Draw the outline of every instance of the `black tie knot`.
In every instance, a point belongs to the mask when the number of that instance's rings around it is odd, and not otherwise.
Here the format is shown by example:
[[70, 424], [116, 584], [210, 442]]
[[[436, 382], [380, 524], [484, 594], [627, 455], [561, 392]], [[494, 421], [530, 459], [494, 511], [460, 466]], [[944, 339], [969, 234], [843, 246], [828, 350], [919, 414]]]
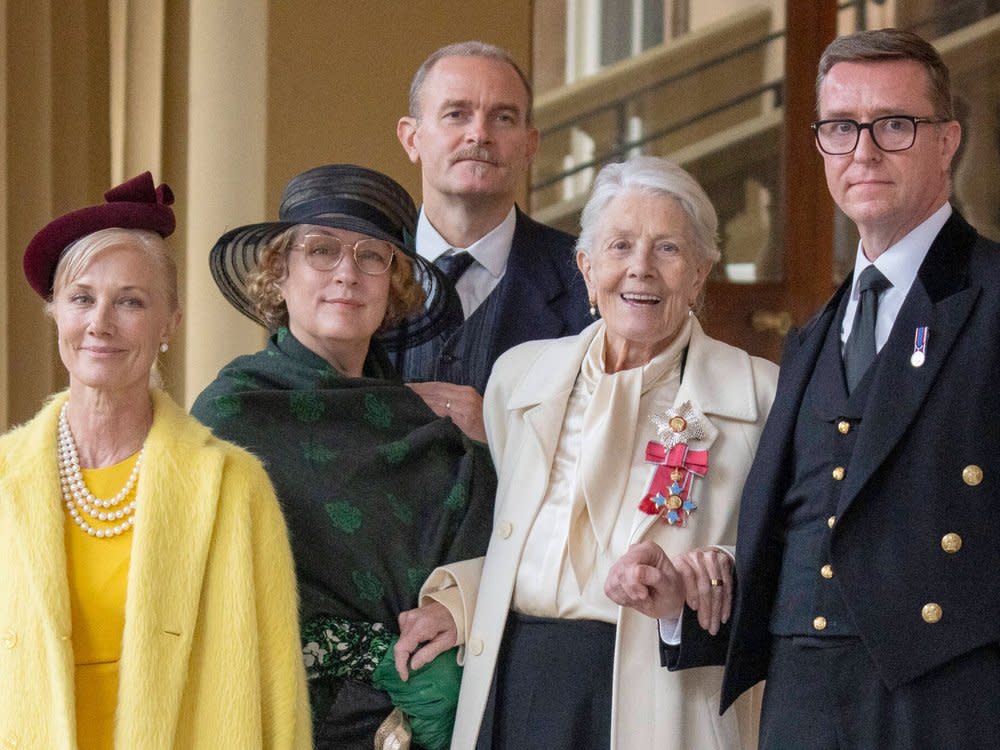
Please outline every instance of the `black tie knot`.
[[440, 255], [434, 262], [454, 284], [470, 266], [474, 262], [474, 258], [467, 251], [460, 251], [447, 255]]
[[870, 265], [861, 272], [859, 279], [859, 294], [863, 294], [868, 291], [873, 291], [878, 294], [892, 286], [891, 282], [873, 265]]

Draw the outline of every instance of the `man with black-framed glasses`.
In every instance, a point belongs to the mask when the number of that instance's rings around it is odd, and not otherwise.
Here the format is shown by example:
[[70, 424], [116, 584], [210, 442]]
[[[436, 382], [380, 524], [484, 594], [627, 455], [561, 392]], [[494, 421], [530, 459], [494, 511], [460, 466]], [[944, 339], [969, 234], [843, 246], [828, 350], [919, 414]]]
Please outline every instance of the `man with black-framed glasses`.
[[918, 123], [925, 123], [934, 125], [949, 122], [955, 118], [925, 117], [917, 117], [899, 114], [876, 117], [870, 122], [861, 122], [851, 119], [830, 119], [816, 121], [810, 126], [815, 134], [818, 147], [825, 155], [836, 156], [850, 155], [857, 147], [862, 131], [868, 130], [873, 142], [881, 151], [889, 153], [907, 150], [915, 144]]
[[[732, 598], [699, 562], [697, 550], [687, 580], [654, 549], [635, 547], [610, 575], [607, 590], [614, 600], [659, 617], [665, 664], [672, 668], [726, 663], [722, 709], [753, 684], [766, 678], [760, 748], [1000, 748], [1000, 245], [978, 235], [950, 203], [951, 167], [962, 133], [952, 108], [948, 70], [932, 46], [913, 34], [888, 28], [838, 38], [823, 53], [817, 82], [818, 120], [812, 127], [832, 197], [861, 234], [854, 271], [815, 319], [788, 337], [775, 401], [742, 497]], [[682, 586], [694, 611], [671, 612], [664, 605]]]

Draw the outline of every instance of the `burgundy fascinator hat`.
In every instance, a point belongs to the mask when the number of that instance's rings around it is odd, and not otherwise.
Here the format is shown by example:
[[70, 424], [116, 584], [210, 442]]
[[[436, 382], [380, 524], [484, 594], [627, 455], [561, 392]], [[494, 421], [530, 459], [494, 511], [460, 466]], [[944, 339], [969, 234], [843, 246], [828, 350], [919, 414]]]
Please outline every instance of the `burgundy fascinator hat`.
[[107, 191], [104, 195], [105, 203], [76, 210], [55, 219], [39, 231], [29, 243], [23, 257], [24, 272], [30, 286], [44, 299], [51, 299], [55, 271], [62, 253], [75, 241], [91, 233], [108, 228], [139, 229], [154, 231], [167, 238], [175, 229], [175, 218], [171, 206], [174, 201], [173, 193], [167, 183], [155, 188], [151, 173], [147, 171]]

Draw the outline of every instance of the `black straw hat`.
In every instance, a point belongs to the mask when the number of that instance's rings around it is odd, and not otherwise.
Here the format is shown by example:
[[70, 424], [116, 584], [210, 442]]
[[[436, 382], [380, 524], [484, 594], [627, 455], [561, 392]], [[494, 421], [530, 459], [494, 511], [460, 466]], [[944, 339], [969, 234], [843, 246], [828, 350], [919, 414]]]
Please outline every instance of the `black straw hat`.
[[414, 261], [415, 276], [428, 294], [422, 312], [406, 319], [390, 330], [380, 332], [376, 337], [391, 348], [416, 345], [432, 338], [446, 319], [450, 307], [451, 287], [440, 269], [416, 253], [414, 242], [417, 211], [412, 199], [402, 186], [383, 173], [353, 165], [339, 164], [315, 167], [292, 178], [285, 188], [279, 210], [279, 221], [247, 225], [227, 231], [215, 244], [210, 253], [209, 263], [213, 278], [227, 300], [242, 313], [262, 325], [266, 326], [247, 290], [249, 280], [256, 271], [264, 248], [278, 235], [290, 227], [302, 224], [319, 225], [356, 232], [390, 242]]

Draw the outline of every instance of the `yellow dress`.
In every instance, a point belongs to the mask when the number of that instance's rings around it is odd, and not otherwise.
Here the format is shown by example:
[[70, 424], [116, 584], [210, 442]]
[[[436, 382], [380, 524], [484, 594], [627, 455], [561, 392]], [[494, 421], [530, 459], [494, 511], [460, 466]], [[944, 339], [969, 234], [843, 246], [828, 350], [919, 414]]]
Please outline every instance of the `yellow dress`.
[[[132, 530], [110, 538], [89, 537], [66, 513], [65, 534], [75, 669], [74, 680], [78, 750], [106, 750], [113, 747], [114, 722], [118, 695], [118, 677], [132, 536]], [[137, 458], [135, 454], [122, 462], [108, 467], [82, 470], [84, 480], [91, 493], [101, 499], [113, 497], [126, 483]], [[86, 517], [93, 528], [106, 528], [115, 525]], [[134, 488], [121, 504], [131, 502], [135, 496]]]

